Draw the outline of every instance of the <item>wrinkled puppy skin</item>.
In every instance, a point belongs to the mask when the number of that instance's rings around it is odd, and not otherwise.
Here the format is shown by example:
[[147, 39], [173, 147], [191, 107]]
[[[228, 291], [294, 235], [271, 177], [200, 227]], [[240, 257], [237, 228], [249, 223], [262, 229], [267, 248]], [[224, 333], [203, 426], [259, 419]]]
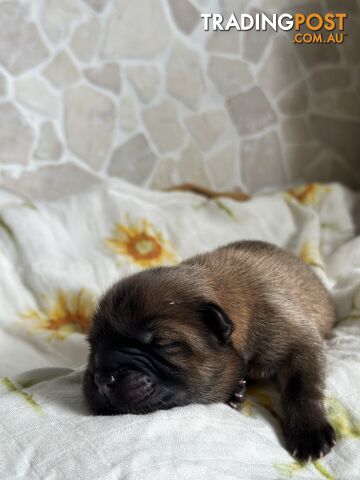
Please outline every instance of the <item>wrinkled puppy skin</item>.
[[90, 354], [83, 385], [85, 397], [94, 414], [145, 413], [195, 403], [225, 402], [236, 409], [243, 399], [245, 391], [245, 379], [252, 380], [274, 378], [279, 386], [283, 413], [283, 426], [287, 449], [300, 461], [314, 460], [327, 454], [335, 443], [335, 433], [325, 416], [323, 391], [325, 362], [323, 340], [335, 323], [334, 306], [323, 284], [308, 266], [291, 254], [270, 244], [254, 241], [241, 241], [192, 258], [176, 266], [148, 269], [119, 281], [103, 296], [96, 311], [89, 336]]

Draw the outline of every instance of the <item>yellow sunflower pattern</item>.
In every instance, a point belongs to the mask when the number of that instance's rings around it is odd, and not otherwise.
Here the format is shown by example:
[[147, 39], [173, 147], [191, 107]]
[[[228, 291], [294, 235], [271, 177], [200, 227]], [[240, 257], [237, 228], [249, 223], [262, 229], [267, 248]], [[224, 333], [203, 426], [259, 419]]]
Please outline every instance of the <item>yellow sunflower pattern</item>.
[[154, 226], [148, 220], [144, 219], [135, 224], [125, 225], [120, 223], [116, 223], [112, 236], [106, 239], [107, 246], [117, 255], [125, 256], [128, 261], [144, 268], [168, 264], [174, 264], [178, 263], [179, 259], [174, 250], [170, 242], [166, 240], [161, 232], [155, 230]]
[[327, 194], [331, 192], [331, 187], [320, 183], [311, 183], [303, 185], [288, 190], [285, 193], [286, 197], [296, 201], [303, 205], [308, 206], [317, 207], [321, 199]]
[[277, 412], [271, 394], [261, 385], [252, 385], [247, 388], [247, 394], [248, 398], [245, 400], [241, 406], [241, 410], [245, 415], [250, 416], [255, 416], [254, 403], [262, 407], [267, 410], [270, 415], [277, 421], [281, 423], [282, 421], [280, 416]]
[[56, 293], [55, 297], [52, 301], [47, 298], [49, 306], [42, 309], [30, 309], [20, 314], [20, 319], [32, 322], [33, 325], [31, 331], [47, 331], [51, 332], [49, 338], [54, 339], [54, 338], [63, 340], [69, 335], [76, 332], [81, 333], [87, 333], [89, 329], [91, 321], [91, 317], [96, 305], [95, 299], [93, 295], [83, 289], [73, 292], [66, 292], [60, 289]]
[[313, 241], [307, 241], [302, 245], [299, 256], [305, 263], [313, 267], [317, 267], [323, 269], [325, 268], [321, 253], [319, 248], [317, 242]]

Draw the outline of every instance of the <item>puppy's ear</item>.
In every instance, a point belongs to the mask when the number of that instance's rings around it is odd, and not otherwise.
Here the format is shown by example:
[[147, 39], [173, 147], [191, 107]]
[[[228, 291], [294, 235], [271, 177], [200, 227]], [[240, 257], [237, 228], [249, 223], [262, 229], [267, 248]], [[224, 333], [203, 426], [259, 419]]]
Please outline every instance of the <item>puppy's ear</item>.
[[228, 341], [230, 336], [233, 331], [234, 327], [233, 323], [228, 316], [221, 307], [216, 304], [209, 302], [205, 302], [200, 304], [200, 312], [204, 322], [206, 325], [213, 333], [220, 342], [224, 344]]

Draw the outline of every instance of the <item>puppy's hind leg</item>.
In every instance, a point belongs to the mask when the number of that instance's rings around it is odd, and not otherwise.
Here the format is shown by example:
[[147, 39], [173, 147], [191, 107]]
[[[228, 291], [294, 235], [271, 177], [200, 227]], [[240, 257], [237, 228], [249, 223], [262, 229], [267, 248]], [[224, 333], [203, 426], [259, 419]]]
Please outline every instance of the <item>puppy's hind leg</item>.
[[301, 461], [313, 461], [327, 454], [336, 443], [335, 431], [326, 419], [324, 405], [323, 385], [324, 373], [324, 354], [320, 338], [316, 343], [310, 341], [302, 346], [296, 346], [278, 369], [277, 376], [279, 382], [284, 421], [283, 423], [284, 433], [288, 450], [294, 457]]

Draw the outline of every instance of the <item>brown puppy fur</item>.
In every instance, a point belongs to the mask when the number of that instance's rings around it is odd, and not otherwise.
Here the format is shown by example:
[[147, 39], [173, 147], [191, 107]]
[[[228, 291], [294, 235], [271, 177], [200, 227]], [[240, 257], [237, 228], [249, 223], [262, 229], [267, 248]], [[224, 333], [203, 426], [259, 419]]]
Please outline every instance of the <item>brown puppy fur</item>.
[[241, 241], [194, 257], [174, 267], [163, 267], [142, 271], [115, 284], [100, 301], [89, 337], [91, 348], [88, 367], [84, 380], [84, 393], [93, 412], [102, 414], [141, 413], [193, 403], [227, 402], [234, 398], [242, 398], [242, 379], [276, 378], [282, 399], [284, 434], [288, 449], [300, 460], [315, 459], [329, 452], [335, 441], [335, 432], [325, 418], [323, 399], [324, 363], [323, 337], [327, 335], [335, 322], [334, 306], [325, 288], [309, 267], [288, 252], [263, 242]]

